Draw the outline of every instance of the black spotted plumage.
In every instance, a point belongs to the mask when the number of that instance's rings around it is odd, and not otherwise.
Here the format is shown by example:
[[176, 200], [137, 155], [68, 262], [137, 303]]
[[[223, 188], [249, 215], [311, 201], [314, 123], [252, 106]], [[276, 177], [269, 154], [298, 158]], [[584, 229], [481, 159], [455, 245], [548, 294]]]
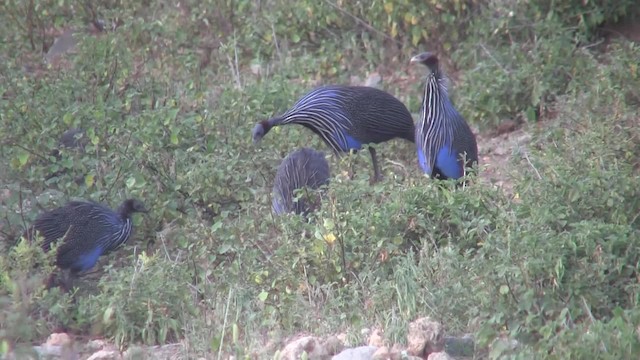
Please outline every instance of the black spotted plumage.
[[[325, 143], [336, 153], [344, 153], [353, 150], [360, 150], [364, 144], [376, 144], [396, 138], [402, 138], [414, 143], [415, 137], [415, 129], [413, 120], [405, 105], [389, 93], [372, 87], [358, 86], [329, 85], [316, 88], [302, 97], [287, 111], [283, 114], [261, 122], [254, 127], [252, 135], [254, 143], [258, 142], [275, 126], [290, 124], [298, 124], [306, 127], [322, 138]], [[375, 180], [381, 179], [375, 148], [369, 147], [372, 159]]]
[[305, 196], [300, 197], [296, 202], [296, 190], [305, 188], [310, 189], [316, 189], [329, 182], [330, 173], [329, 166], [323, 153], [314, 150], [309, 148], [301, 148], [287, 155], [278, 168], [274, 182], [272, 194], [272, 208], [274, 213], [279, 214], [283, 214], [292, 212], [298, 214], [306, 214], [314, 209], [314, 204]]
[[56, 252], [56, 265], [62, 269], [69, 269], [73, 274], [91, 269], [96, 263], [100, 256], [114, 250], [127, 241], [131, 233], [132, 228], [131, 215], [136, 212], [147, 212], [140, 200], [130, 199], [124, 201], [116, 213], [106, 206], [94, 202], [80, 201], [72, 201], [63, 206], [39, 215], [25, 235], [32, 240], [37, 232], [42, 239], [42, 246], [45, 251], [49, 251], [53, 242], [61, 240]]

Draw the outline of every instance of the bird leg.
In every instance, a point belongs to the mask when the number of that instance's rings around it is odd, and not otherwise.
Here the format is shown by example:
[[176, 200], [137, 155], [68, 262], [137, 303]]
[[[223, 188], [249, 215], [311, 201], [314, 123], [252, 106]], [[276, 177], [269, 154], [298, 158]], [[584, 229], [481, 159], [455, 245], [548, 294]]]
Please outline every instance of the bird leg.
[[63, 291], [65, 292], [69, 292], [72, 290], [73, 286], [73, 282], [74, 274], [68, 269], [61, 269], [60, 274], [60, 285]]
[[376, 152], [374, 147], [370, 146], [368, 148], [371, 155], [374, 172], [374, 176], [371, 182], [370, 183], [372, 184], [378, 182], [382, 180], [382, 175], [381, 175], [377, 160]]
[[355, 156], [354, 158], [355, 151], [351, 149], [345, 158], [347, 162], [348, 160], [348, 179], [352, 181], [355, 177], [355, 163], [354, 165]]

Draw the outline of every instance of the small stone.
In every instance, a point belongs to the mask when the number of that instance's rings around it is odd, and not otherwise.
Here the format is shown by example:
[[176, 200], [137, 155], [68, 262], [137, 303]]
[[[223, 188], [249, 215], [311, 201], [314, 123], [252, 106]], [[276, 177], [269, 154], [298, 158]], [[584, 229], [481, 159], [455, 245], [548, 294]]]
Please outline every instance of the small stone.
[[427, 360], [453, 360], [453, 358], [449, 356], [446, 352], [433, 352], [435, 353], [431, 353], [428, 357]]
[[378, 348], [372, 357], [372, 360], [401, 360], [402, 358], [402, 352], [399, 350], [394, 348], [390, 349], [388, 347], [384, 346], [379, 348]]
[[89, 341], [86, 346], [87, 351], [94, 352], [98, 352], [96, 351], [101, 350], [108, 346], [107, 342], [101, 339], [95, 339]]
[[97, 352], [96, 352], [90, 356], [87, 360], [121, 360], [122, 358], [121, 354], [117, 351], [113, 350], [101, 350]]
[[350, 345], [349, 341], [348, 340], [348, 334], [346, 333], [341, 333], [336, 336], [338, 340], [340, 340], [345, 347]]
[[361, 347], [346, 349], [339, 353], [339, 354], [332, 357], [332, 360], [370, 360], [377, 349], [376, 347], [372, 346], [363, 346]]
[[334, 355], [342, 351], [345, 347], [344, 342], [337, 336], [333, 335], [325, 339], [323, 343], [323, 346], [328, 354], [330, 355]]
[[377, 73], [371, 73], [367, 78], [364, 85], [370, 87], [377, 87], [380, 83], [382, 81], [382, 77]]
[[48, 345], [44, 344], [41, 346], [34, 346], [33, 348], [38, 354], [41, 358], [45, 358], [46, 359], [52, 357], [61, 357], [61, 356], [63, 352], [63, 346], [57, 345]]
[[369, 338], [368, 345], [373, 346], [380, 347], [384, 345], [384, 339], [382, 335], [382, 331], [378, 329], [374, 329], [371, 334]]
[[258, 76], [262, 74], [263, 70], [261, 65], [256, 63], [254, 63], [250, 65], [251, 72], [253, 73], [253, 74]]
[[444, 345], [442, 340], [443, 330], [442, 324], [428, 317], [424, 317], [416, 320], [409, 325], [409, 329], [407, 337], [408, 343], [408, 353], [417, 356], [422, 357], [430, 354], [430, 353], [442, 351]]
[[297, 360], [305, 351], [307, 354], [309, 359], [319, 359], [328, 355], [326, 351], [317, 338], [312, 336], [304, 336], [289, 343], [285, 347], [280, 353], [280, 360]]
[[132, 345], [124, 352], [123, 357], [124, 359], [129, 360], [139, 360], [148, 359], [150, 358], [145, 348], [138, 346]]
[[67, 29], [64, 33], [55, 39], [52, 45], [45, 56], [46, 61], [50, 62], [58, 56], [74, 50], [78, 42], [78, 37], [74, 34], [77, 32], [73, 29]]
[[71, 337], [66, 333], [52, 333], [48, 338], [45, 344], [45, 345], [52, 346], [67, 346], [71, 345], [72, 341]]
[[350, 78], [350, 84], [356, 86], [360, 85], [362, 84], [362, 80], [357, 76], [356, 75], [352, 75]]

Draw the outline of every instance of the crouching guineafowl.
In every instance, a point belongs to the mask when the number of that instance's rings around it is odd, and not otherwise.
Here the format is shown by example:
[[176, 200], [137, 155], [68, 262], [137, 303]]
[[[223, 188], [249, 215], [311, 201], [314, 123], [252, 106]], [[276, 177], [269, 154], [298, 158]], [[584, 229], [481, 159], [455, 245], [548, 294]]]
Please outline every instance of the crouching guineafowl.
[[429, 51], [412, 57], [411, 61], [425, 65], [429, 70], [426, 80], [421, 115], [416, 128], [416, 139], [417, 153], [420, 166], [425, 173], [434, 178], [447, 179], [458, 179], [464, 176], [467, 168], [478, 162], [478, 153], [476, 139], [465, 120], [458, 112], [449, 99], [444, 77], [440, 69], [437, 56]]
[[[316, 88], [302, 97], [287, 111], [283, 114], [261, 122], [254, 127], [252, 135], [254, 143], [258, 143], [274, 126], [290, 124], [299, 124], [309, 129], [321, 137], [332, 149], [337, 154], [361, 149], [363, 145], [373, 143], [377, 144], [396, 138], [402, 138], [414, 143], [415, 129], [412, 117], [405, 105], [389, 93], [375, 88], [362, 86], [351, 86], [332, 85]], [[380, 180], [381, 176], [374, 147], [369, 147], [374, 171], [374, 181]]]
[[57, 247], [56, 264], [60, 269], [68, 270], [73, 274], [86, 271], [94, 267], [100, 256], [112, 251], [127, 241], [132, 231], [132, 222], [131, 217], [133, 213], [147, 211], [142, 203], [135, 199], [127, 199], [120, 206], [117, 213], [103, 205], [94, 202], [72, 201], [63, 206], [41, 214], [24, 234], [27, 239], [34, 239], [37, 233], [43, 238], [42, 247], [45, 252], [50, 250], [52, 243], [60, 239], [62, 243]]
[[295, 201], [296, 190], [305, 188], [312, 189], [316, 189], [329, 182], [330, 173], [329, 166], [323, 153], [314, 150], [309, 148], [302, 148], [287, 155], [278, 168], [274, 182], [272, 198], [272, 208], [274, 213], [278, 215], [293, 212], [297, 214], [306, 214], [314, 209], [317, 204], [310, 203], [308, 198], [304, 195]]

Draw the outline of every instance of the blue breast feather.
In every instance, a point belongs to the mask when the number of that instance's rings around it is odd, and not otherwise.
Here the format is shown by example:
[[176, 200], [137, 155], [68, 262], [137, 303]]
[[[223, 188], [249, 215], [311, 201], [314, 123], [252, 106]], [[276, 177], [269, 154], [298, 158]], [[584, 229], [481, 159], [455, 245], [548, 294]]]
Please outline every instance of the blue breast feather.
[[[457, 179], [463, 176], [463, 170], [459, 163], [458, 152], [454, 149], [449, 150], [449, 144], [445, 144], [438, 152], [436, 156], [435, 167], [448, 178]], [[427, 174], [432, 175], [433, 171], [427, 164], [424, 152], [421, 148], [418, 148], [418, 155], [419, 163], [423, 171]]]
[[72, 265], [72, 270], [77, 272], [84, 271], [91, 269], [97, 263], [98, 259], [102, 254], [102, 246], [96, 246], [96, 247], [87, 252], [80, 255]]
[[340, 137], [336, 135], [336, 139], [337, 139], [341, 150], [345, 152], [347, 152], [352, 149], [355, 150], [360, 150], [362, 147], [362, 143], [351, 136], [344, 133], [344, 137], [346, 141], [346, 145], [345, 142]]

